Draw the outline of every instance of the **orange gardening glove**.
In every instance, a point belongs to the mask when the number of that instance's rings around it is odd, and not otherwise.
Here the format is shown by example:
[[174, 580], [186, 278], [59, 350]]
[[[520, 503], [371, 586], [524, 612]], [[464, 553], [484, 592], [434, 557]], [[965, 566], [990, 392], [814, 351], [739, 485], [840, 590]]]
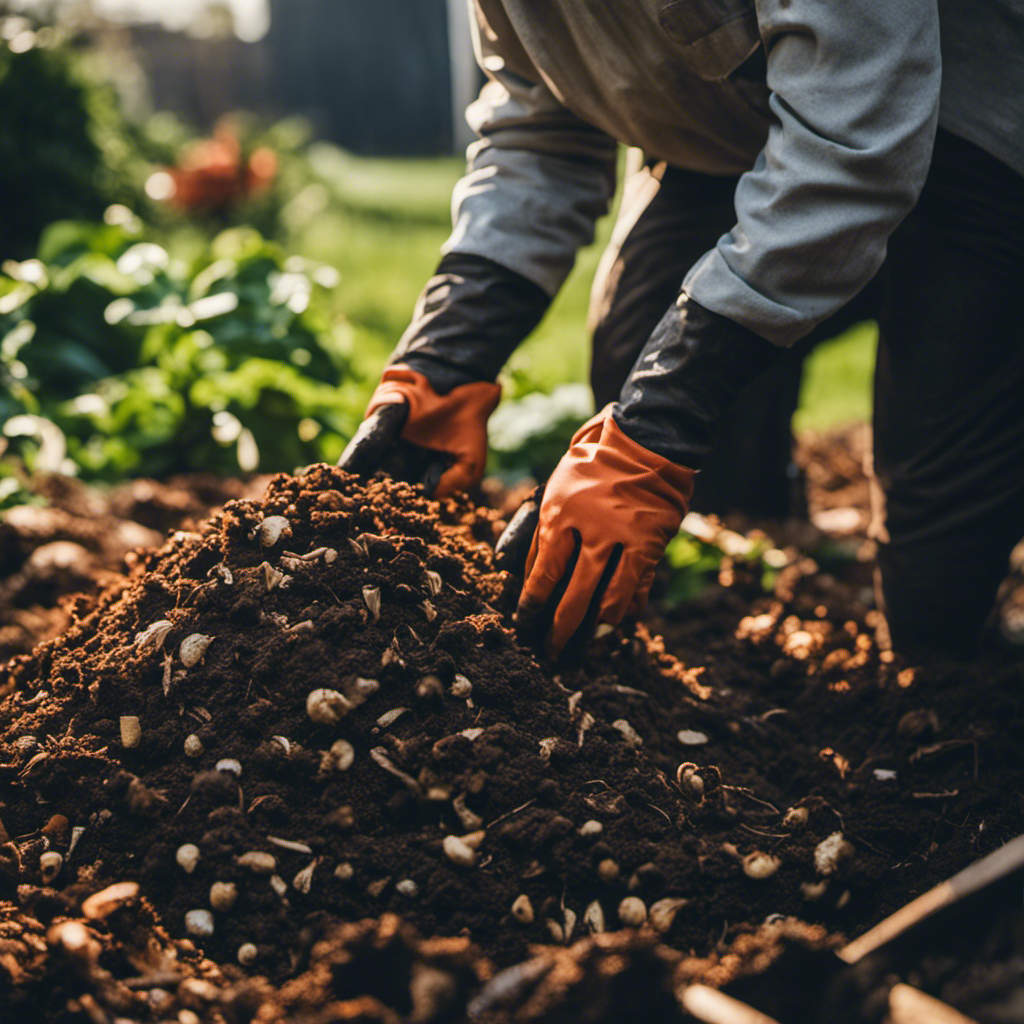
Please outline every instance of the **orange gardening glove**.
[[458, 385], [445, 395], [437, 394], [423, 374], [400, 363], [387, 368], [369, 403], [365, 420], [343, 453], [338, 464], [341, 468], [364, 475], [382, 469], [399, 479], [422, 484], [429, 495], [439, 497], [470, 489], [479, 483], [484, 471], [487, 452], [487, 420], [499, 402], [501, 391], [499, 384], [483, 381]]
[[675, 464], [632, 441], [612, 419], [610, 404], [580, 429], [546, 485], [539, 510], [539, 520], [526, 561], [525, 580], [516, 615], [517, 626], [524, 638], [544, 646], [549, 655], [556, 658], [571, 641], [574, 649], [585, 646], [599, 624], [617, 625], [625, 616], [638, 615], [645, 607], [656, 567], [669, 541], [677, 533], [693, 490], [695, 471]]

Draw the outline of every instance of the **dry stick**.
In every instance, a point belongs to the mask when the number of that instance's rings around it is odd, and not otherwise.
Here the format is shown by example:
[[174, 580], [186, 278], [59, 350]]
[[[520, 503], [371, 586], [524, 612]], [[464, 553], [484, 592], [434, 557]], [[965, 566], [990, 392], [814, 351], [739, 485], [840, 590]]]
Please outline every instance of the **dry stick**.
[[493, 827], [530, 806], [536, 802], [536, 798], [533, 798], [522, 805], [516, 808], [495, 820], [488, 825], [484, 826], [485, 830]]
[[673, 825], [672, 820], [668, 813], [654, 804], [648, 802], [647, 806], [656, 811], [666, 818], [670, 825]]
[[721, 788], [727, 790], [737, 792], [755, 802], [769, 808], [776, 814], [782, 813], [779, 809], [769, 802], [756, 797], [749, 788], [722, 784]]
[[750, 832], [764, 837], [784, 840], [792, 837], [788, 834], [777, 834], [764, 831], [755, 828], [740, 822], [739, 827]]

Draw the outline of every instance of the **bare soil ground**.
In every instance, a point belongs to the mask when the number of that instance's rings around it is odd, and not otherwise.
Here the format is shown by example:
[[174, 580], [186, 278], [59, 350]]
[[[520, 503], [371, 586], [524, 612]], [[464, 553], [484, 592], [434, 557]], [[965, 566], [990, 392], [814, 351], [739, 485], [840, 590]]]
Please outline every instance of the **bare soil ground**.
[[[838, 575], [795, 553], [767, 595], [742, 564], [725, 564], [720, 585], [683, 610], [653, 609], [646, 626], [612, 633], [575, 669], [538, 662], [508, 628], [515, 587], [490, 562], [498, 515], [462, 502], [429, 503], [402, 485], [369, 484], [321, 466], [302, 478], [276, 477], [263, 498], [241, 490], [204, 526], [196, 523], [225, 491], [172, 499], [158, 488], [119, 507], [56, 518], [32, 537], [19, 522], [6, 582], [21, 577], [11, 608], [51, 610], [62, 592], [87, 584], [45, 627], [54, 638], [0, 667], [0, 1000], [41, 1021], [336, 1021], [546, 1020], [606, 1020], [638, 1004], [650, 1019], [685, 1020], [674, 993], [685, 980], [722, 984], [759, 973], [793, 945], [814, 951], [851, 937], [1024, 829], [1024, 758], [1019, 661], [1005, 656], [972, 666], [908, 666], [876, 646], [864, 563], [849, 561]], [[33, 581], [42, 548], [75, 543], [94, 560], [41, 588]], [[863, 483], [843, 454], [811, 509], [840, 508]], [[114, 520], [162, 533], [192, 519], [152, 554], [126, 554]], [[956, 990], [956, 971], [933, 971], [933, 989]], [[495, 972], [521, 962], [532, 965], [483, 989]]]

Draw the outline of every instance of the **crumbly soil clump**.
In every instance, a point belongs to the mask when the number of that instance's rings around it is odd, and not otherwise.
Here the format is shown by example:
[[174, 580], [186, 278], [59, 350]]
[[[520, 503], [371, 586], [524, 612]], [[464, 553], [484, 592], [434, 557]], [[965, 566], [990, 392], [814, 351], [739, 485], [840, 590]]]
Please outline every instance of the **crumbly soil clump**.
[[497, 969], [525, 958], [534, 943], [566, 942], [646, 919], [669, 946], [700, 958], [774, 914], [792, 915], [853, 935], [1024, 829], [1020, 674], [1013, 665], [922, 671], [878, 652], [865, 606], [807, 559], [795, 559], [767, 597], [737, 578], [693, 611], [690, 624], [672, 622], [685, 665], [642, 629], [605, 636], [575, 669], [541, 664], [508, 627], [514, 583], [492, 567], [496, 516], [453, 500], [431, 503], [405, 485], [355, 478], [321, 465], [300, 478], [277, 476], [264, 499], [233, 501], [198, 532], [176, 535], [103, 592], [64, 635], [0, 669], [0, 896], [35, 904], [44, 924], [75, 911], [83, 897], [112, 882], [136, 881], [174, 939], [191, 938], [213, 961], [281, 980], [305, 967], [312, 938], [330, 924], [395, 912], [431, 939], [469, 939]]
[[133, 480], [103, 492], [71, 478], [57, 475], [40, 475], [31, 483], [41, 505], [16, 506], [0, 514], [0, 662], [29, 651], [38, 643], [56, 637], [70, 626], [73, 612], [64, 603], [77, 603], [80, 610], [133, 563], [135, 549], [158, 546], [167, 530], [194, 526], [229, 499], [263, 493], [267, 478], [251, 481], [227, 480], [204, 474], [194, 474], [161, 482], [145, 479]]

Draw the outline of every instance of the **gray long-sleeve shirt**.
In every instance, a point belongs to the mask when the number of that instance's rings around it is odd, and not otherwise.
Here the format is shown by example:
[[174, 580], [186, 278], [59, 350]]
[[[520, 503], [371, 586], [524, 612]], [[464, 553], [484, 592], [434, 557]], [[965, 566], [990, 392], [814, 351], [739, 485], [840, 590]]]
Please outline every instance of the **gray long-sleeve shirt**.
[[[736, 193], [736, 224], [680, 283], [696, 300], [780, 345], [791, 344], [855, 295], [880, 267], [889, 235], [915, 202], [927, 172], [940, 102], [939, 12], [935, 0], [536, 0], [472, 0], [477, 58], [490, 79], [466, 115], [481, 139], [470, 148], [467, 173], [453, 195], [454, 230], [445, 250], [484, 255], [555, 293], [570, 270], [579, 247], [588, 243], [613, 191], [616, 141], [640, 147], [650, 156], [708, 174], [742, 174]], [[1024, 25], [1024, 0], [974, 0], [1005, 9]], [[954, 132], [957, 117], [985, 121], [944, 100]], [[1021, 123], [1019, 98], [1008, 103], [1010, 128]], [[967, 17], [968, 0], [939, 0]], [[1017, 137], [1015, 153], [1024, 171], [1024, 141]], [[1006, 124], [993, 130], [997, 139], [1007, 135]], [[992, 61], [991, 52], [967, 58]]]

